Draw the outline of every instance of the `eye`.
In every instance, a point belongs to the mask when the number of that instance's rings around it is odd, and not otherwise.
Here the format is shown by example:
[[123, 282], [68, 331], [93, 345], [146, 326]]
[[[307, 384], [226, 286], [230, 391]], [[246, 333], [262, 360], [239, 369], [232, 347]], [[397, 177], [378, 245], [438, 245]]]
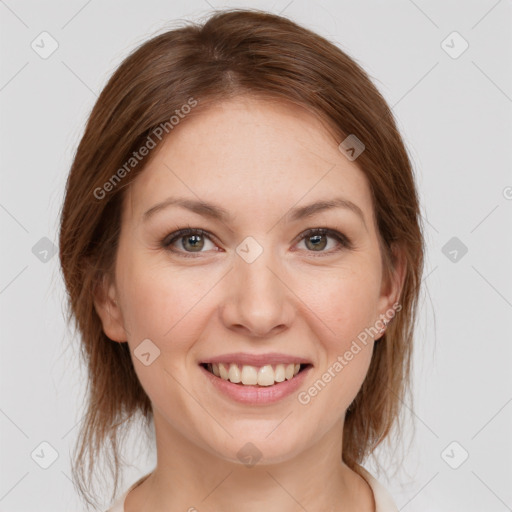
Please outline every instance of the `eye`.
[[[300, 235], [299, 242], [305, 241], [306, 248], [311, 250], [308, 252], [317, 252], [322, 255], [340, 251], [344, 248], [351, 249], [352, 245], [351, 241], [343, 234], [335, 230], [327, 228], [315, 228], [306, 231]], [[328, 244], [327, 239], [329, 238], [334, 239], [338, 244], [333, 250], [323, 251]]]
[[[180, 242], [178, 244], [184, 251], [194, 253], [205, 252], [201, 250], [205, 247], [205, 239], [209, 241], [213, 245], [209, 235], [204, 230], [197, 228], [187, 228], [185, 229], [181, 229], [168, 235], [162, 242], [162, 245], [173, 252], [177, 252], [182, 253], [182, 250], [173, 248], [172, 247], [176, 242]], [[191, 257], [186, 254], [182, 254], [186, 257]]]
[[[186, 228], [174, 232], [164, 238], [161, 242], [161, 246], [175, 253], [179, 253], [185, 257], [195, 257], [193, 253], [207, 252], [202, 250], [208, 242], [214, 247], [216, 246], [212, 241], [213, 236], [200, 228]], [[352, 242], [343, 234], [335, 230], [327, 228], [314, 228], [306, 231], [299, 235], [299, 243], [304, 241], [308, 252], [315, 252], [321, 255], [325, 255], [340, 251], [344, 249], [352, 249]], [[335, 240], [338, 245], [328, 251], [324, 251], [328, 243], [326, 239], [330, 238]]]

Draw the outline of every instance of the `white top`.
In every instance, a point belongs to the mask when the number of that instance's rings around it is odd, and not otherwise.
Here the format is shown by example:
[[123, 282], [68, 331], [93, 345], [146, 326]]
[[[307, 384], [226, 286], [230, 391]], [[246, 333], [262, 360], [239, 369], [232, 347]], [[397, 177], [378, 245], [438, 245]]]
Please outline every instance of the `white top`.
[[[398, 512], [398, 509], [391, 496], [383, 485], [370, 474], [364, 467], [360, 466], [361, 472], [368, 483], [372, 490], [376, 506], [375, 512]], [[142, 483], [151, 473], [145, 475], [138, 480], [122, 495], [115, 501], [111, 508], [110, 508], [105, 512], [124, 512], [124, 503], [126, 498], [130, 491]]]

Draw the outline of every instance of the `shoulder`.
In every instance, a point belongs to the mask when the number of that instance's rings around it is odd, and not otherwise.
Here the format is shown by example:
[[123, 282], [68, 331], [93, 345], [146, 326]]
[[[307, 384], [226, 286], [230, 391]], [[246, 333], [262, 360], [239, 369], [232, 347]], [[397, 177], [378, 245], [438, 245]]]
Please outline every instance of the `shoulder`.
[[124, 512], [124, 505], [125, 499], [128, 494], [133, 486], [127, 490], [118, 498], [116, 500], [106, 512]]
[[124, 500], [126, 496], [126, 492], [124, 495], [114, 502], [114, 504], [107, 510], [104, 512], [124, 512]]
[[362, 466], [359, 466], [359, 473], [369, 484], [373, 492], [376, 507], [374, 512], [398, 512], [398, 509], [392, 497], [385, 487], [370, 473]]
[[139, 485], [150, 476], [151, 472], [142, 477], [134, 483], [118, 498], [116, 500], [106, 512], [124, 512], [124, 505], [126, 498], [130, 491]]

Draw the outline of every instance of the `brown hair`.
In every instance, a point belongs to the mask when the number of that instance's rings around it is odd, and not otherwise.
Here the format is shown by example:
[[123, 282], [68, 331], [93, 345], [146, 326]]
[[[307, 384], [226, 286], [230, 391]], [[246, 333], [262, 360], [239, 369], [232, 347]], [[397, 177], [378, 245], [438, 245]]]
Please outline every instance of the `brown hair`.
[[391, 275], [399, 248], [405, 262], [405, 277], [400, 299], [401, 309], [374, 348], [374, 354], [365, 381], [346, 415], [343, 434], [343, 460], [354, 470], [389, 434], [399, 419], [400, 403], [409, 389], [412, 340], [422, 273], [424, 245], [418, 199], [410, 161], [388, 105], [361, 67], [333, 43], [283, 17], [255, 10], [234, 9], [215, 13], [202, 25], [190, 23], [152, 38], [127, 57], [111, 77], [94, 106], [76, 153], [67, 182], [60, 227], [60, 259], [69, 301], [69, 315], [80, 334], [82, 356], [88, 371], [87, 408], [76, 445], [73, 463], [73, 478], [85, 502], [92, 503], [88, 488], [96, 461], [104, 448], [111, 449], [110, 469], [114, 476], [113, 500], [117, 491], [119, 472], [119, 436], [139, 412], [149, 427], [152, 417], [151, 403], [136, 376], [127, 343], [112, 342], [104, 333], [93, 303], [95, 288], [113, 270], [120, 227], [120, 211], [124, 190], [143, 169], [149, 158], [127, 170], [126, 163], [160, 125], [167, 126], [166, 134], [173, 128], [168, 120], [193, 98], [198, 104], [195, 114], [210, 103], [241, 94], [250, 94], [294, 103], [308, 109], [326, 124], [339, 143], [352, 133], [363, 142], [366, 148], [355, 161], [367, 178], [371, 192], [386, 275]]

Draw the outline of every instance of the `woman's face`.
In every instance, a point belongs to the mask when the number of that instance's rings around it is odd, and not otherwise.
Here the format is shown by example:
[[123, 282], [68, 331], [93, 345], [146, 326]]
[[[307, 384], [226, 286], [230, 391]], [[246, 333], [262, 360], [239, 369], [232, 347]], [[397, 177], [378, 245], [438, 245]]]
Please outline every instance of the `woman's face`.
[[[262, 462], [275, 462], [293, 457], [314, 444], [330, 432], [341, 439], [344, 414], [364, 380], [371, 359], [374, 339], [380, 338], [381, 316], [389, 312], [398, 295], [398, 289], [383, 282], [383, 271], [369, 188], [362, 171], [348, 159], [314, 116], [294, 106], [238, 97], [210, 108], [176, 126], [154, 157], [128, 190], [123, 207], [122, 222], [114, 279], [110, 284], [107, 305], [96, 303], [107, 335], [115, 341], [128, 341], [138, 377], [152, 403], [157, 430], [165, 429], [172, 439], [180, 438], [223, 459], [240, 462], [253, 449]], [[264, 356], [254, 370], [270, 376], [267, 363], [304, 361], [310, 363], [307, 371], [273, 386], [248, 387], [219, 380], [200, 364], [233, 353]], [[311, 209], [306, 217], [297, 214], [310, 204], [341, 199], [353, 205]], [[201, 201], [212, 204], [212, 208], [189, 208], [170, 203], [170, 198], [195, 204]], [[172, 233], [185, 228], [200, 229], [206, 233], [182, 234], [173, 239]], [[332, 230], [326, 234], [306, 233], [315, 227]], [[244, 374], [248, 378], [255, 373], [250, 367]], [[222, 220], [214, 211], [225, 212]], [[280, 388], [290, 393], [279, 396]]]

